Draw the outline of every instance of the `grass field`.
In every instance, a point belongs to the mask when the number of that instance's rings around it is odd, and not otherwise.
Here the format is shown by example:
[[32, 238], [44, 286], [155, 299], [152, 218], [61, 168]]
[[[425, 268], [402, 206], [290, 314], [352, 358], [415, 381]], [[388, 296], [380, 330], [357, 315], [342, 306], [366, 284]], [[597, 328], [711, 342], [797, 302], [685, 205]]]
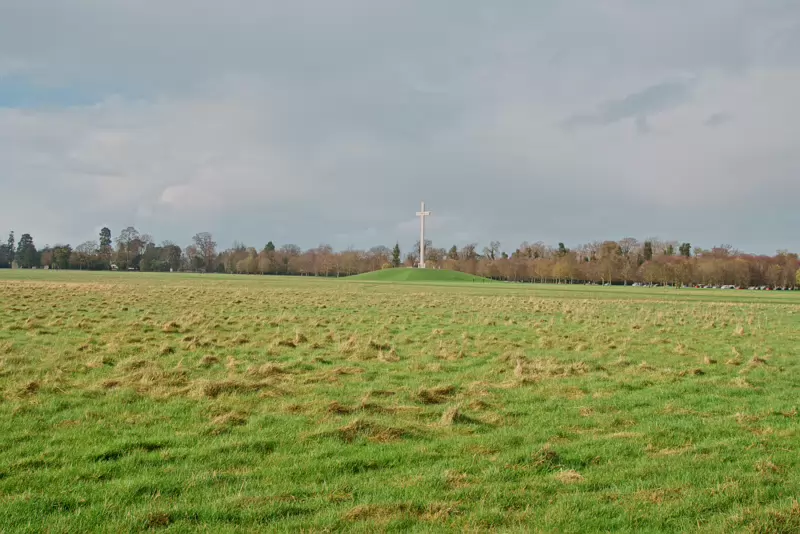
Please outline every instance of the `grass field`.
[[461, 272], [450, 270], [419, 269], [411, 268], [390, 268], [358, 275], [350, 277], [349, 280], [354, 281], [410, 282], [429, 283], [450, 283], [454, 282], [473, 283], [490, 283], [494, 281], [481, 277]]
[[0, 532], [114, 532], [156, 529], [173, 532], [345, 531], [738, 532], [800, 532], [800, 436], [797, 413], [800, 370], [800, 293], [779, 293], [503, 284], [392, 284], [304, 278], [0, 271]]

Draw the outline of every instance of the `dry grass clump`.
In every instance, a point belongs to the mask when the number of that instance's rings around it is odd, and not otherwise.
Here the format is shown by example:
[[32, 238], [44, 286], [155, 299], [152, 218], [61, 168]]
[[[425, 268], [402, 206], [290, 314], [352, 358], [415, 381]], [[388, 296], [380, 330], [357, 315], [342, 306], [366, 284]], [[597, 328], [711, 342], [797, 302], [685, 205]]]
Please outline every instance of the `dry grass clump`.
[[440, 404], [448, 401], [457, 391], [456, 387], [451, 385], [444, 385], [431, 388], [420, 388], [416, 394], [416, 399], [423, 404]]
[[456, 423], [461, 422], [470, 421], [460, 411], [459, 406], [454, 406], [449, 408], [443, 413], [439, 423], [442, 426], [450, 426]]
[[524, 358], [523, 356], [517, 355], [514, 360], [513, 376], [521, 383], [535, 383], [548, 378], [564, 378], [583, 375], [588, 373], [590, 369], [588, 365], [583, 361], [563, 362], [553, 358], [537, 358], [529, 360]]
[[327, 433], [347, 443], [355, 441], [358, 437], [363, 437], [370, 441], [380, 443], [386, 443], [399, 440], [405, 437], [412, 435], [412, 432], [406, 429], [384, 425], [362, 418], [357, 418], [348, 424], [339, 428], [332, 433]]
[[342, 354], [347, 355], [351, 354], [357, 349], [358, 339], [355, 335], [351, 335], [347, 340], [340, 343], [339, 346], [339, 350]]
[[558, 472], [555, 476], [556, 480], [564, 484], [574, 484], [582, 482], [584, 478], [581, 474], [574, 470], [571, 469]]
[[382, 351], [381, 349], [378, 353], [377, 360], [388, 363], [394, 363], [400, 361], [400, 358], [394, 348], [392, 348], [387, 352]]
[[275, 348], [284, 347], [293, 349], [297, 347], [297, 344], [294, 339], [277, 339], [272, 341], [272, 347]]
[[755, 468], [761, 475], [776, 474], [782, 472], [781, 468], [770, 460], [761, 460], [755, 464]]
[[550, 445], [546, 443], [546, 445], [531, 455], [530, 464], [536, 469], [546, 471], [551, 471], [561, 467], [561, 457], [556, 451], [552, 449]]
[[169, 513], [161, 512], [152, 512], [147, 515], [143, 525], [145, 529], [152, 530], [168, 527], [173, 522], [173, 518]]
[[221, 381], [205, 381], [201, 382], [196, 386], [200, 394], [205, 397], [214, 398], [224, 394], [249, 393], [262, 389], [266, 385], [259, 383], [246, 382], [239, 380], [225, 380]]
[[246, 424], [248, 419], [247, 415], [240, 412], [229, 412], [213, 417], [211, 421], [211, 424], [218, 427], [224, 427], [241, 426]]
[[286, 372], [282, 366], [269, 362], [271, 363], [266, 363], [259, 366], [252, 366], [247, 369], [246, 374], [253, 377], [264, 378], [286, 374]]
[[177, 322], [173, 321], [169, 321], [162, 326], [162, 331], [165, 333], [179, 333], [181, 330], [181, 326]]
[[775, 534], [792, 534], [800, 532], [800, 503], [797, 499], [793, 499], [791, 504], [788, 508], [783, 508], [779, 510], [770, 510], [767, 516], [763, 518], [759, 518], [749, 529], [751, 532]]
[[114, 364], [114, 360], [110, 356], [106, 355], [101, 355], [87, 362], [85, 366], [90, 369], [98, 369], [106, 366], [110, 366]]
[[203, 368], [208, 368], [212, 366], [220, 363], [220, 359], [216, 356], [212, 355], [205, 355], [199, 362], [199, 366]]
[[39, 391], [41, 386], [38, 381], [30, 381], [17, 388], [16, 393], [18, 396], [23, 397], [35, 395]]
[[343, 405], [337, 401], [333, 401], [327, 406], [326, 411], [328, 414], [339, 415], [345, 415], [353, 413], [353, 409]]
[[383, 527], [393, 520], [404, 518], [413, 518], [425, 522], [446, 522], [453, 516], [459, 515], [461, 511], [459, 503], [433, 502], [424, 507], [407, 503], [373, 504], [359, 505], [353, 508], [343, 515], [342, 519], [347, 522], [368, 522], [372, 525], [379, 525]]
[[746, 378], [742, 377], [736, 377], [730, 382], [733, 387], [745, 389], [749, 389], [754, 387]]
[[665, 502], [677, 500], [681, 498], [683, 491], [681, 488], [661, 488], [654, 490], [638, 490], [635, 495], [636, 499], [653, 504], [661, 504]]
[[388, 351], [392, 350], [391, 344], [383, 342], [373, 340], [369, 340], [368, 346], [372, 349], [378, 351]]

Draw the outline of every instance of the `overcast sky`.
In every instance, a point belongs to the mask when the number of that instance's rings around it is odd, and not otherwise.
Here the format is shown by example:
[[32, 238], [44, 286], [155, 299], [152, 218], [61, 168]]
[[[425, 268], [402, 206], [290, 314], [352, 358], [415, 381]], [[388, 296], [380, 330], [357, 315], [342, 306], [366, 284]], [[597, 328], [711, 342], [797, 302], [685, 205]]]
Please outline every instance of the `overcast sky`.
[[796, 0], [603, 0], [471, 1], [291, 0], [1, 0], [0, 21], [0, 231], [31, 232], [37, 244], [85, 241], [107, 224], [115, 237], [126, 225], [185, 246], [195, 232], [211, 231], [222, 247], [238, 240], [261, 248], [268, 240], [308, 247], [327, 242], [338, 249], [399, 242], [406, 250], [418, 237], [417, 209], [422, 198], [432, 212], [429, 237], [439, 246], [498, 240], [510, 252], [524, 240], [571, 244], [622, 236], [671, 238], [703, 246], [728, 242], [747, 251], [771, 253], [779, 248], [800, 249], [800, 3]]

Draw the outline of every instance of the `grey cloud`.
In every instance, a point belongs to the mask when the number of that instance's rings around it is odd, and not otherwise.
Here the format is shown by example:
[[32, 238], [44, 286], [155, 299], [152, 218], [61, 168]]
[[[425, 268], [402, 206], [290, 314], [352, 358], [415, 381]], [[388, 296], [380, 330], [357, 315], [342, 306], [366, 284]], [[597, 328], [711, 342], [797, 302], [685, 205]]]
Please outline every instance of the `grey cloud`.
[[[765, 207], [775, 187], [787, 198], [800, 192], [793, 173], [800, 160], [800, 112], [793, 96], [800, 91], [800, 47], [793, 47], [800, 21], [800, 3], [723, 0], [646, 3], [630, 0], [606, 2], [560, 1], [488, 3], [470, 0], [451, 6], [416, 0], [392, 3], [365, 0], [276, 2], [271, 0], [198, 0], [98, 2], [6, 0], [0, 3], [0, 192], [15, 201], [0, 209], [0, 227], [32, 232], [38, 243], [92, 238], [100, 223], [117, 230], [132, 223], [157, 237], [184, 243], [197, 231], [211, 230], [222, 245], [237, 239], [260, 246], [266, 241], [365, 247], [399, 241], [406, 250], [417, 239], [412, 217], [422, 197], [432, 209], [431, 236], [437, 245], [498, 239], [509, 249], [523, 240], [578, 241], [634, 234], [681, 238], [706, 246], [724, 238], [745, 249], [770, 252], [775, 245], [793, 246], [792, 227], [773, 221], [792, 216], [793, 208], [781, 205], [772, 219], [748, 211], [756, 198]], [[2, 86], [9, 76], [84, 97], [20, 110], [4, 104]], [[732, 228], [754, 228], [739, 239], [724, 232]], [[735, 127], [708, 129], [736, 115]]]
[[569, 128], [597, 125], [606, 125], [630, 118], [637, 118], [637, 129], [642, 133], [649, 131], [646, 121], [646, 116], [666, 111], [679, 105], [687, 100], [690, 95], [689, 88], [686, 84], [674, 82], [664, 82], [630, 94], [623, 98], [606, 101], [600, 105], [595, 113], [571, 116], [564, 123]]
[[725, 113], [718, 112], [710, 115], [705, 119], [704, 123], [706, 126], [715, 127], [724, 124], [733, 120], [733, 116], [729, 114]]

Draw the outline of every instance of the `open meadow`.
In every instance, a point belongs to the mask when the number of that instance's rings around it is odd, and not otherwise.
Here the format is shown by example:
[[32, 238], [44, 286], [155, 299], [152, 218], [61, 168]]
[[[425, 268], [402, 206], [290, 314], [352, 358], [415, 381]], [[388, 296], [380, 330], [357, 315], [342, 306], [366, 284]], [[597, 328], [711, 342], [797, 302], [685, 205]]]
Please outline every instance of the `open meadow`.
[[800, 373], [800, 292], [718, 291], [481, 283], [403, 283], [249, 276], [33, 271], [0, 271], [0, 532], [115, 532], [158, 529], [168, 532], [349, 531], [735, 532], [800, 532], [800, 466], [798, 416]]

